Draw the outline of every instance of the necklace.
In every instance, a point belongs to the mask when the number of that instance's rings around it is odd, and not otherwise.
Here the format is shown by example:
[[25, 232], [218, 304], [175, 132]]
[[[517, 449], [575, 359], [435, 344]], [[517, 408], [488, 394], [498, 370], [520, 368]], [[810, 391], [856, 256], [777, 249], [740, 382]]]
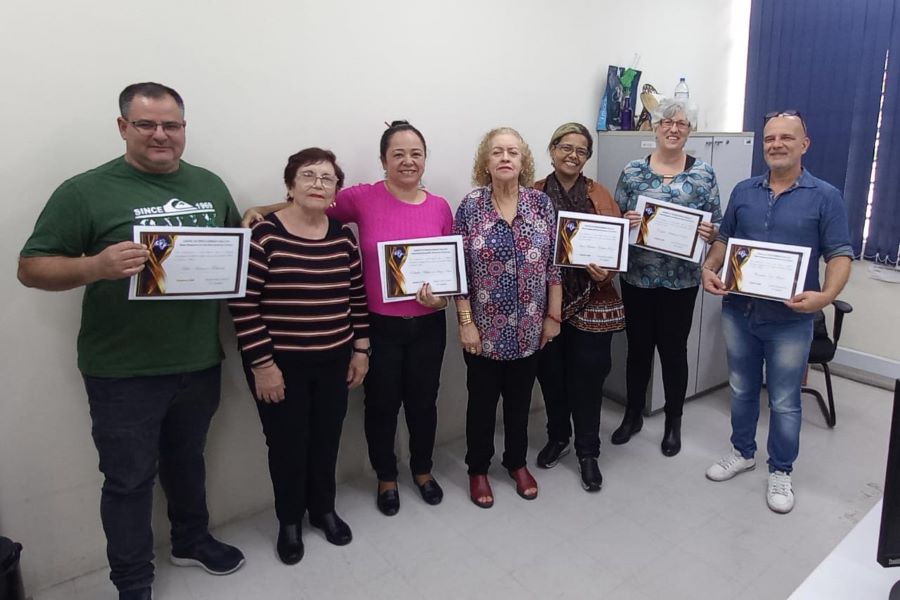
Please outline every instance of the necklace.
[[506, 215], [501, 207], [499, 202], [496, 197], [492, 197], [492, 202], [495, 208], [503, 220], [509, 223], [515, 218], [517, 210], [517, 205], [514, 205], [513, 209], [513, 213], [511, 217], [507, 219]]

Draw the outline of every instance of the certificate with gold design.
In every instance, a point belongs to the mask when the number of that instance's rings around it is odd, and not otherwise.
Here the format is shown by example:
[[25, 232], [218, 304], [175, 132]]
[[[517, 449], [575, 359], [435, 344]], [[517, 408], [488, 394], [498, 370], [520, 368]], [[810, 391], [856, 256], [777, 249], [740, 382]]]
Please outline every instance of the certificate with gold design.
[[559, 211], [557, 218], [556, 237], [554, 256], [554, 263], [560, 266], [584, 268], [591, 263], [605, 269], [615, 271], [626, 271], [628, 262], [628, 237], [629, 221], [623, 218], [611, 217], [579, 212]]
[[178, 227], [134, 226], [134, 241], [148, 247], [150, 255], [141, 272], [131, 278], [129, 292], [129, 300], [182, 300], [231, 298], [245, 296], [250, 238], [250, 229], [210, 227]]
[[462, 235], [446, 236], [379, 242], [377, 246], [383, 298], [384, 303], [414, 300], [417, 292], [424, 284], [429, 283], [432, 293], [437, 296], [461, 295], [468, 294]]
[[640, 225], [630, 232], [630, 243], [641, 248], [687, 260], [699, 264], [705, 243], [699, 236], [698, 227], [702, 221], [710, 222], [712, 217], [711, 213], [639, 195], [635, 209], [641, 216]]
[[803, 291], [810, 255], [810, 248], [806, 247], [730, 238], [727, 245], [722, 280], [728, 292], [767, 299], [784, 301]]

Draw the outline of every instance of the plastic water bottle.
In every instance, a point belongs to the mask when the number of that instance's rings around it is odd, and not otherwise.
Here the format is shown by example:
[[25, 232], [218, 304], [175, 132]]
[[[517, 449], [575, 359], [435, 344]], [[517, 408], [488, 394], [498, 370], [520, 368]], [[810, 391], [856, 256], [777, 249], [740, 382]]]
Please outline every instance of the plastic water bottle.
[[676, 86], [674, 92], [674, 99], [678, 101], [684, 102], [688, 102], [690, 97], [689, 89], [685, 81], [685, 77], [681, 77], [678, 84]]

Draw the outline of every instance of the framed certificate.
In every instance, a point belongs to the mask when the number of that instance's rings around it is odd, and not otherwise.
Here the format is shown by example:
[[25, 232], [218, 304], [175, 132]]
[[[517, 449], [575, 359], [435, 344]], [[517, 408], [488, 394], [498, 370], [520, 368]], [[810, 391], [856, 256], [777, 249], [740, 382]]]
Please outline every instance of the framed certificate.
[[554, 255], [554, 263], [559, 266], [583, 268], [591, 264], [613, 271], [626, 271], [628, 262], [628, 237], [629, 221], [623, 218], [609, 217], [579, 212], [559, 211], [557, 218]]
[[638, 247], [690, 261], [699, 263], [705, 243], [700, 239], [698, 227], [702, 221], [710, 222], [712, 217], [711, 213], [639, 195], [635, 211], [641, 214], [641, 224], [630, 232], [630, 243]]
[[468, 294], [462, 236], [457, 235], [436, 237], [382, 242], [377, 243], [383, 302], [392, 302], [413, 300], [418, 290], [426, 283], [430, 284], [433, 294], [440, 296]]
[[150, 256], [141, 272], [131, 278], [129, 292], [129, 300], [173, 300], [218, 299], [245, 296], [250, 237], [250, 229], [206, 227], [178, 227], [134, 226], [134, 242], [145, 245], [150, 251]]
[[810, 255], [810, 248], [806, 247], [730, 238], [727, 245], [722, 280], [728, 292], [767, 299], [784, 301], [803, 291]]

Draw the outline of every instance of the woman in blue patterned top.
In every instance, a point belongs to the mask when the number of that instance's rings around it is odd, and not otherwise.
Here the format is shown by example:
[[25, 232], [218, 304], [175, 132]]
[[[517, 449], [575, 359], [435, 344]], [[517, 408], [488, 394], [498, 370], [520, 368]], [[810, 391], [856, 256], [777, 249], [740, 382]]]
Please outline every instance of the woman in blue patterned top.
[[[623, 422], [612, 436], [612, 444], [623, 444], [642, 428], [642, 415], [655, 347], [659, 351], [665, 396], [665, 430], [660, 449], [665, 456], [675, 456], [681, 449], [681, 419], [688, 378], [687, 339], [691, 328], [694, 306], [701, 279], [700, 264], [633, 246], [629, 250], [628, 270], [621, 282], [623, 300], [625, 305], [628, 352], [626, 367], [627, 405]], [[640, 223], [640, 215], [635, 209], [640, 195], [712, 213], [712, 223], [702, 222], [698, 227], [701, 238], [708, 243], [715, 239], [716, 224], [721, 220], [719, 193], [715, 175], [710, 165], [687, 154], [684, 150], [691, 128], [688, 107], [683, 103], [665, 98], [652, 114], [657, 148], [648, 156], [625, 165], [616, 188], [614, 200], [634, 228]]]

